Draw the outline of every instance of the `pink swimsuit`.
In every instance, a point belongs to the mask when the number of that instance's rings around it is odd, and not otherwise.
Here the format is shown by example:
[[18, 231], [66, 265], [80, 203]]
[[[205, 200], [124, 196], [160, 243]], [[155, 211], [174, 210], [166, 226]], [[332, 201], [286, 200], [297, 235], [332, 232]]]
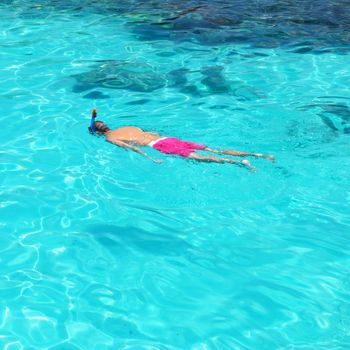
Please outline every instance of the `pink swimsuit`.
[[172, 154], [177, 155], [188, 158], [190, 154], [196, 150], [205, 150], [206, 146], [186, 141], [183, 141], [176, 138], [164, 137], [151, 142], [149, 146], [163, 153], [168, 154]]

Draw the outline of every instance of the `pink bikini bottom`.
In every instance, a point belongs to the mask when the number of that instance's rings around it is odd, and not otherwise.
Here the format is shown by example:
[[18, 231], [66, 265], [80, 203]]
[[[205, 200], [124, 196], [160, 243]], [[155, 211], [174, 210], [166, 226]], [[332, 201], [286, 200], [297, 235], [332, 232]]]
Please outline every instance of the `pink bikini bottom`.
[[176, 138], [171, 138], [165, 137], [167, 138], [161, 138], [157, 140], [153, 143], [150, 146], [159, 151], [166, 154], [172, 154], [177, 155], [188, 158], [190, 154], [196, 150], [205, 150], [206, 146], [190, 142], [180, 140]]

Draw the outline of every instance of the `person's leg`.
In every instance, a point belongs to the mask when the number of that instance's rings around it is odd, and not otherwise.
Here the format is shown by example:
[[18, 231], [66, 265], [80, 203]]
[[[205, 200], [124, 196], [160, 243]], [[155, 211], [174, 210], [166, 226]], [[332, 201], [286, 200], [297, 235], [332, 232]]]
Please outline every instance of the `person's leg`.
[[258, 158], [264, 158], [273, 161], [275, 160], [274, 156], [270, 155], [263, 154], [257, 153], [251, 153], [238, 151], [232, 150], [215, 150], [207, 147], [203, 150], [210, 152], [218, 154], [222, 154], [236, 156], [244, 157], [247, 156], [252, 156]]
[[257, 170], [252, 166], [248, 160], [239, 161], [227, 158], [222, 158], [211, 156], [203, 156], [195, 152], [191, 152], [189, 156], [187, 157], [198, 161], [207, 162], [224, 163], [228, 163], [235, 164], [246, 167], [253, 171]]

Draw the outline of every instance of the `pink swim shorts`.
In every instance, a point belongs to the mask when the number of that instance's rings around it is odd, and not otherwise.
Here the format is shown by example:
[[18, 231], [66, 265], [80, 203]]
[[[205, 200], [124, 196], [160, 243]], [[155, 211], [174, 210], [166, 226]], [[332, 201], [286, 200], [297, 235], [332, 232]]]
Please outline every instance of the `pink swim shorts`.
[[207, 147], [206, 146], [186, 141], [183, 141], [176, 138], [166, 138], [162, 139], [159, 139], [161, 140], [155, 142], [152, 147], [157, 150], [163, 153], [168, 154], [172, 154], [177, 155], [188, 158], [190, 154], [196, 150], [203, 150]]

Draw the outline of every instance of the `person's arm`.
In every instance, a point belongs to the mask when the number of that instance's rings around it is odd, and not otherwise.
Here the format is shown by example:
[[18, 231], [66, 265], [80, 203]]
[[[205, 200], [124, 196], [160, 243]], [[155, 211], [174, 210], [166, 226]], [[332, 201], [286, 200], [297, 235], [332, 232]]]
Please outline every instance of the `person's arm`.
[[118, 140], [111, 140], [106, 138], [106, 141], [123, 148], [127, 148], [132, 150], [133, 151], [142, 155], [149, 159], [158, 164], [162, 163], [162, 161], [153, 158], [148, 155], [140, 149], [139, 148], [122, 141]]

